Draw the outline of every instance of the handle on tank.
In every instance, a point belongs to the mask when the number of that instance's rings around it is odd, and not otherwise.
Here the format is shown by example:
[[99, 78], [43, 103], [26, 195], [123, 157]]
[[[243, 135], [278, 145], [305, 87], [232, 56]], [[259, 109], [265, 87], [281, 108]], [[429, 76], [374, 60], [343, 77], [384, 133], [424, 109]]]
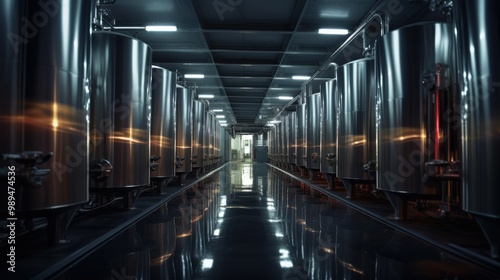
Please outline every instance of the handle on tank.
[[317, 162], [315, 161], [319, 158], [319, 154], [315, 152], [311, 154], [311, 157], [314, 162]]
[[442, 180], [458, 180], [460, 177], [460, 162], [457, 161], [451, 162], [445, 160], [441, 160], [437, 159], [438, 160], [433, 160], [425, 163], [426, 170], [426, 174], [424, 180], [425, 182], [428, 178], [432, 178]]
[[[37, 151], [26, 151], [20, 154], [2, 154], [0, 159], [5, 160], [13, 160], [17, 163], [21, 164], [22, 166], [20, 170], [16, 172], [16, 176], [18, 177], [17, 181], [22, 185], [33, 187], [41, 187], [43, 183], [47, 178], [49, 173], [50, 173], [51, 169], [39, 169], [35, 166], [46, 162], [52, 158], [53, 154], [54, 153], [50, 152], [44, 155], [43, 152]], [[3, 172], [0, 169], [0, 175], [7, 176], [9, 172]]]
[[156, 161], [157, 161], [162, 157], [158, 156], [151, 156], [150, 159], [150, 171], [156, 171], [160, 163], [156, 163]]
[[375, 175], [376, 171], [376, 161], [374, 160], [372, 160], [367, 163], [368, 164], [363, 165], [363, 171], [371, 175]]
[[89, 172], [92, 179], [98, 182], [101, 182], [107, 179], [111, 176], [113, 170], [113, 166], [112, 165], [108, 160], [104, 159], [95, 159], [90, 163], [90, 167]]
[[332, 153], [328, 153], [326, 156], [326, 158], [327, 162], [331, 165], [335, 163], [336, 161], [336, 154]]
[[176, 157], [176, 168], [179, 168], [183, 166], [183, 165], [182, 161], [186, 160], [184, 159], [186, 158]]

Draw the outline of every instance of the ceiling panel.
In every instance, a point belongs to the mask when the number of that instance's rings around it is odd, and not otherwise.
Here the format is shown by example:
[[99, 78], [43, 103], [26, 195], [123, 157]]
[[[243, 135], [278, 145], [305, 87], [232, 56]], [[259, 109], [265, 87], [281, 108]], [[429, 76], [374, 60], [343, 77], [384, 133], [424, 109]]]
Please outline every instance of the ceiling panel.
[[[107, 6], [115, 22], [110, 28], [122, 27], [114, 31], [135, 37], [150, 45], [153, 50], [153, 63], [180, 74], [197, 73], [206, 75], [203, 80], [186, 79], [187, 85], [196, 90], [196, 94], [209, 93], [216, 95], [209, 102], [211, 108], [223, 109], [229, 125], [234, 126], [239, 133], [254, 133], [263, 131], [267, 121], [273, 119], [280, 112], [294, 110], [298, 101], [280, 100], [278, 96], [298, 97], [307, 82], [291, 79], [293, 75], [316, 75], [315, 80], [306, 84], [313, 92], [317, 91], [322, 84], [335, 76], [333, 68], [325, 68], [332, 61], [341, 64], [362, 57], [362, 41], [359, 36], [347, 48], [332, 59], [331, 55], [340, 47], [351, 34], [338, 36], [322, 35], [317, 33], [318, 28], [328, 27], [347, 28], [352, 32], [375, 11], [382, 11], [389, 16], [391, 29], [419, 21], [446, 20], [444, 16], [428, 9], [428, 0], [218, 0], [117, 0]], [[177, 26], [178, 32], [147, 32], [138, 28], [149, 24], [172, 24]], [[367, 30], [368, 44], [372, 45], [379, 36], [380, 26], [373, 22]]]

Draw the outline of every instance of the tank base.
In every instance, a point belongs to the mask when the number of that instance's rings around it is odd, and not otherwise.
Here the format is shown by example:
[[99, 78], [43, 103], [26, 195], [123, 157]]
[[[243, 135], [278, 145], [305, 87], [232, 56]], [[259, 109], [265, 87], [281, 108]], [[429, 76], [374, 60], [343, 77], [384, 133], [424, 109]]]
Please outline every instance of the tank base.
[[135, 209], [135, 202], [137, 198], [140, 194], [145, 185], [137, 185], [139, 186], [117, 187], [95, 188], [89, 188], [89, 191], [94, 193], [101, 194], [105, 194], [120, 195], [123, 199], [123, 209], [127, 210], [131, 210]]
[[343, 184], [346, 190], [346, 198], [351, 199], [355, 198], [356, 196], [356, 189], [355, 191], [356, 184], [358, 184], [371, 185], [375, 183], [375, 180], [363, 179], [353, 179], [343, 178], [339, 178], [340, 180]]
[[51, 212], [47, 216], [47, 236], [49, 243], [54, 245], [65, 244], [70, 241], [66, 238], [66, 230], [68, 227], [75, 214], [82, 205], [77, 205], [75, 206], [70, 206], [63, 209]]
[[166, 188], [171, 181], [172, 181], [173, 177], [152, 177], [150, 178], [151, 186], [154, 187], [155, 187], [156, 193], [157, 194], [159, 195], [166, 194]]
[[500, 219], [476, 215], [475, 218], [490, 245], [490, 256], [495, 259], [497, 259], [500, 257], [499, 253], [500, 235], [498, 234], [500, 231]]
[[335, 174], [329, 173], [323, 173], [327, 181], [327, 189], [332, 190], [336, 189], [335, 188]]
[[300, 172], [300, 176], [303, 177], [307, 177], [308, 175], [308, 169], [306, 167], [302, 166], [298, 166]]
[[312, 180], [310, 181], [314, 180], [315, 171], [316, 172], [320, 171], [317, 169], [308, 169], [309, 176], [309, 180]]
[[200, 167], [193, 167], [193, 171], [196, 179], [198, 179], [200, 175], [201, 171], [202, 168]]
[[178, 173], [178, 182], [180, 186], [183, 186], [185, 181], [185, 179], [189, 173], [190, 172], [181, 172], [183, 173]]
[[398, 220], [401, 219], [407, 219], [408, 209], [408, 200], [404, 197], [393, 192], [388, 191], [384, 191], [385, 194], [393, 207], [394, 211], [394, 219]]

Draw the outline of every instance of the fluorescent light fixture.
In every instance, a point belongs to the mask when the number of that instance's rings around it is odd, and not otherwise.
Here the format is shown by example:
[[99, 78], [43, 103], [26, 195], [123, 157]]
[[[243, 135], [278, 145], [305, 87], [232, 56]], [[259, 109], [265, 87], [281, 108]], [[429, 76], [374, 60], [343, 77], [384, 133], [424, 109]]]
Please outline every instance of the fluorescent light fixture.
[[187, 78], [198, 79], [202, 79], [204, 78], [204, 74], [185, 74], [184, 77]]
[[225, 127], [229, 125], [226, 123], [221, 123], [220, 125], [221, 127]]
[[225, 115], [216, 115], [216, 118], [225, 118]]
[[211, 111], [216, 112], [223, 112], [223, 109], [214, 109]]
[[279, 96], [278, 99], [283, 100], [292, 100], [293, 98], [294, 97], [286, 96]]
[[206, 258], [208, 259], [203, 259], [202, 262], [202, 270], [208, 270], [212, 268], [214, 260], [212, 259], [210, 259]]
[[310, 78], [310, 76], [295, 75], [291, 77], [293, 78], [291, 79], [298, 80], [309, 80]]
[[346, 35], [350, 32], [346, 29], [328, 28], [320, 28], [318, 31], [319, 34], [337, 35]]
[[218, 122], [222, 124], [223, 123], [227, 123], [227, 121], [225, 120], [218, 120]]
[[278, 124], [282, 122], [277, 120], [273, 120], [268, 122], [270, 124]]
[[212, 94], [200, 94], [199, 93], [198, 98], [214, 98], [214, 95]]
[[145, 27], [145, 30], [149, 32], [166, 32], [177, 31], [177, 27], [176, 26], [172, 26], [166, 25], [167, 26], [161, 25], [150, 25]]

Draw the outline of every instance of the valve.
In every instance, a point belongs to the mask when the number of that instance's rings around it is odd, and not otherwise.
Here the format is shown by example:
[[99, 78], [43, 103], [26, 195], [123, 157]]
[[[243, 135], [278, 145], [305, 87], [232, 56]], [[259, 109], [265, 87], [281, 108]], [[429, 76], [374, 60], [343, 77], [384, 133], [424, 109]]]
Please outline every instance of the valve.
[[97, 182], [101, 182], [107, 179], [111, 176], [113, 168], [112, 164], [107, 160], [105, 159], [94, 159], [90, 164], [90, 171], [89, 169], [90, 176], [93, 180]]

